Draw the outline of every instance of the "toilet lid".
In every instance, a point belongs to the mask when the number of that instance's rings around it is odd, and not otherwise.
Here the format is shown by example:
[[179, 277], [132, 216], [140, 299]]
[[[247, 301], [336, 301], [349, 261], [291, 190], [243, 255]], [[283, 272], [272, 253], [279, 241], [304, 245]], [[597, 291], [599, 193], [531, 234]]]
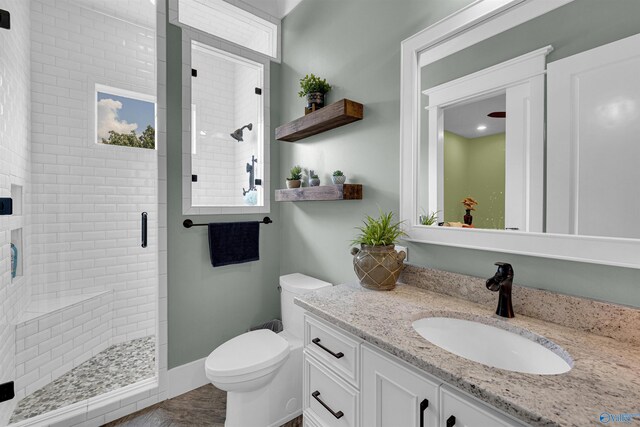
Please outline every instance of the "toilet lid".
[[270, 330], [263, 329], [245, 333], [230, 340], [217, 347], [206, 359], [205, 368], [207, 373], [217, 376], [235, 376], [257, 371], [263, 368], [276, 364], [286, 358], [289, 352], [289, 344], [286, 340]]

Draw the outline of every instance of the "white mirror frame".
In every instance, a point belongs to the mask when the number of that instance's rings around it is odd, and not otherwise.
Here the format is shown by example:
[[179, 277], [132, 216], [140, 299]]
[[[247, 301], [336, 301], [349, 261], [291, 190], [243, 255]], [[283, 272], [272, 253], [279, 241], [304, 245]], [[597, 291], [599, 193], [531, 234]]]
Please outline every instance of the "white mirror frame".
[[400, 219], [404, 221], [404, 231], [410, 236], [404, 240], [433, 244], [485, 250], [632, 268], [640, 269], [640, 240], [529, 232], [456, 228], [418, 225], [418, 185], [420, 96], [420, 71], [422, 67], [569, 3], [574, 0], [477, 0], [468, 6], [403, 41], [401, 45], [401, 101], [400, 124]]

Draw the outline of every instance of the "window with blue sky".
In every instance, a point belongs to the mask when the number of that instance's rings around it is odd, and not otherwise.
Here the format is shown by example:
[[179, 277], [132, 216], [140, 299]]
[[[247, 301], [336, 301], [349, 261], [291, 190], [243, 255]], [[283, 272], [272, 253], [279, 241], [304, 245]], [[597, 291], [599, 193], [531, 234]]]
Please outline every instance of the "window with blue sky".
[[138, 148], [155, 149], [155, 102], [112, 93], [108, 91], [97, 90], [97, 110], [96, 119], [97, 142], [103, 144], [124, 146]]

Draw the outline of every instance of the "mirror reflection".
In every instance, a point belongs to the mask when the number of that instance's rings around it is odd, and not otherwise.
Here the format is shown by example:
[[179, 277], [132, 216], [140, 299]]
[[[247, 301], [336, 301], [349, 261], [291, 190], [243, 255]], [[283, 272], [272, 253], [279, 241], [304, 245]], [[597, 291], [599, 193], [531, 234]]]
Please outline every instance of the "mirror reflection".
[[447, 226], [503, 229], [505, 221], [505, 159], [506, 129], [505, 125], [506, 109], [506, 94], [502, 94], [486, 99], [476, 100], [444, 108], [444, 138], [443, 221]]
[[[636, 162], [640, 155], [637, 137], [640, 127], [640, 86], [636, 83], [640, 70], [640, 37], [636, 19], [640, 14], [640, 2], [623, 0], [614, 2], [575, 0], [516, 27], [434, 62], [422, 62], [420, 76], [420, 140], [416, 220], [423, 225], [541, 232], [640, 239], [637, 217], [640, 206], [636, 184], [638, 176]], [[540, 81], [497, 83], [495, 87], [477, 85], [475, 93], [444, 95], [446, 91], [457, 91], [470, 76], [482, 75], [500, 81], [500, 71], [493, 69], [544, 47], [550, 48], [544, 53]], [[537, 84], [542, 92], [540, 124], [534, 116], [517, 124], [518, 119], [534, 110]], [[540, 136], [540, 159], [536, 160], [536, 131]]]

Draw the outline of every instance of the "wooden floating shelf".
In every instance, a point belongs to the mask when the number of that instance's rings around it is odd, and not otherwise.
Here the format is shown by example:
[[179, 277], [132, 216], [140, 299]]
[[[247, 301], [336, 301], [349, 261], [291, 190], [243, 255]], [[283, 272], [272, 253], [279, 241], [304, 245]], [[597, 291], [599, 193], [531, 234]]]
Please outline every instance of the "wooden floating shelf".
[[345, 200], [361, 200], [363, 196], [363, 191], [362, 184], [345, 184], [341, 185], [331, 185], [312, 187], [307, 187], [291, 189], [283, 189], [275, 190], [275, 201], [322, 201]]
[[364, 108], [362, 104], [347, 99], [343, 99], [339, 101], [324, 107], [288, 123], [282, 125], [277, 128], [275, 132], [276, 139], [280, 141], [293, 142], [345, 125], [357, 121], [362, 120]]

